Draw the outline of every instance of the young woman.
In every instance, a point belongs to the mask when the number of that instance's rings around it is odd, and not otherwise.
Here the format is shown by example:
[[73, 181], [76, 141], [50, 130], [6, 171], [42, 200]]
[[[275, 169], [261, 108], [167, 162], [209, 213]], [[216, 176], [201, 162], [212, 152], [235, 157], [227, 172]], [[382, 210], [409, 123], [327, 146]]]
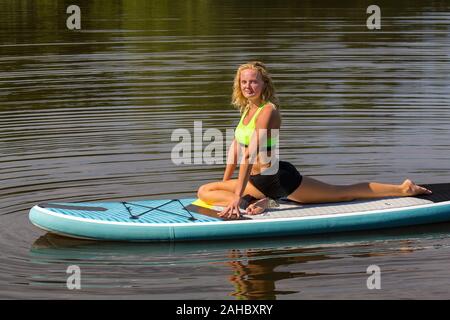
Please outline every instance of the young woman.
[[[209, 183], [201, 186], [198, 191], [198, 198], [207, 203], [226, 207], [218, 216], [237, 219], [240, 215], [240, 206], [245, 203], [245, 214], [260, 214], [272, 203], [271, 199], [286, 197], [291, 200], [305, 204], [316, 203], [349, 201], [359, 199], [375, 198], [393, 196], [411, 196], [421, 194], [431, 194], [431, 190], [418, 186], [408, 179], [399, 185], [384, 184], [373, 182], [356, 184], [344, 186], [327, 184], [306, 176], [302, 176], [291, 163], [283, 161], [266, 161], [272, 157], [273, 150], [277, 142], [276, 132], [281, 128], [281, 117], [278, 107], [278, 102], [271, 78], [264, 64], [260, 62], [250, 62], [240, 66], [236, 73], [233, 87], [232, 102], [241, 112], [241, 119], [235, 131], [235, 138], [231, 144], [227, 159], [227, 163], [222, 181]], [[239, 171], [238, 179], [231, 179], [237, 166], [238, 154], [242, 154]], [[249, 196], [252, 201], [248, 206]]]

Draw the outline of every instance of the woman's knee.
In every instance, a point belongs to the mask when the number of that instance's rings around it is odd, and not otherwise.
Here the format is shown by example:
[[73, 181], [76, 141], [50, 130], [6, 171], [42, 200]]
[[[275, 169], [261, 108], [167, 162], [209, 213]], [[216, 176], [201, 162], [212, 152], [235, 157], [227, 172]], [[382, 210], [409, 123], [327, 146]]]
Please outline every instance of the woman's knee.
[[226, 186], [223, 183], [219, 182], [211, 182], [200, 186], [197, 192], [197, 196], [200, 198], [204, 197], [204, 195], [212, 191], [219, 190], [226, 190]]
[[355, 200], [355, 196], [352, 194], [346, 191], [341, 190], [341, 192], [336, 194], [337, 199], [336, 200], [340, 202], [346, 202]]
[[328, 193], [328, 198], [329, 202], [344, 202], [353, 201], [355, 198], [355, 196], [347, 186], [337, 185], [330, 185]]
[[198, 188], [197, 193], [197, 197], [201, 199], [205, 197], [203, 196], [209, 191], [210, 191], [209, 183], [207, 184], [202, 185]]

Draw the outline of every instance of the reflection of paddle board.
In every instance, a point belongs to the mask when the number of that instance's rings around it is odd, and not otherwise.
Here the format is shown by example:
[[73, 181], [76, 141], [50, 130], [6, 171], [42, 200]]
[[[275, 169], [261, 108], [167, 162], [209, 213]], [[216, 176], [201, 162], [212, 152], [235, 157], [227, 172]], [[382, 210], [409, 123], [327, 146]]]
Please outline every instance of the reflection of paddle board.
[[58, 203], [36, 205], [30, 211], [30, 219], [32, 223], [43, 229], [54, 233], [71, 237], [100, 240], [149, 241], [162, 241], [232, 239], [292, 235], [317, 234], [347, 231], [376, 229], [450, 221], [450, 184], [436, 184], [424, 186], [433, 191], [433, 195], [413, 197], [393, 197], [380, 199], [327, 204], [303, 205], [288, 201], [281, 201], [280, 206], [260, 215], [246, 216], [239, 220], [226, 220], [218, 217], [217, 212], [222, 208], [210, 206], [196, 199], [150, 200], [127, 202]]

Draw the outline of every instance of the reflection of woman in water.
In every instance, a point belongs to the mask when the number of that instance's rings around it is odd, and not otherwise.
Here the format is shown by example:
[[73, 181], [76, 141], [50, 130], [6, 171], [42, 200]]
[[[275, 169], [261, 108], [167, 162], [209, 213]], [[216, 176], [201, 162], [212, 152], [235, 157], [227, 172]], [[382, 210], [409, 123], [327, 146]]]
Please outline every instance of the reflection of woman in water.
[[[312, 178], [301, 175], [293, 165], [285, 161], [279, 161], [279, 169], [274, 173], [267, 170], [272, 166], [271, 162], [265, 163], [263, 151], [267, 157], [271, 158], [271, 151], [277, 144], [276, 135], [270, 133], [280, 129], [281, 123], [281, 116], [271, 78], [265, 66], [260, 62], [252, 62], [239, 66], [234, 81], [233, 104], [241, 110], [241, 119], [235, 131], [235, 138], [231, 144], [224, 175], [222, 181], [209, 183], [199, 187], [198, 196], [203, 202], [226, 207], [219, 215], [230, 218], [238, 218], [240, 214], [239, 207], [245, 204], [247, 214], [258, 214], [263, 212], [271, 203], [270, 199], [277, 199], [285, 197], [291, 200], [305, 204], [316, 203], [349, 201], [359, 199], [375, 198], [393, 196], [411, 196], [421, 194], [428, 194], [432, 192], [417, 185], [407, 179], [400, 185], [385, 184], [374, 182], [353, 184], [344, 186], [327, 184]], [[231, 179], [233, 173], [237, 166], [238, 153], [243, 155], [240, 166], [238, 179]], [[245, 195], [251, 196], [250, 202], [246, 200]]]
[[[231, 250], [228, 257], [234, 260], [227, 263], [233, 269], [233, 275], [228, 278], [235, 287], [235, 291], [231, 295], [235, 296], [239, 299], [268, 299], [275, 300], [278, 295], [298, 293], [298, 291], [282, 291], [276, 290], [275, 282], [282, 280], [292, 278], [318, 276], [322, 274], [300, 272], [280, 271], [273, 270], [281, 265], [286, 266], [292, 264], [303, 263], [315, 260], [324, 260], [329, 259], [325, 254], [288, 257], [269, 257], [279, 253], [270, 251], [248, 251], [244, 254], [237, 250]], [[247, 265], [241, 262], [242, 259], [248, 259]], [[259, 256], [269, 256], [266, 258], [259, 258]], [[292, 250], [290, 250], [289, 254], [292, 254]]]

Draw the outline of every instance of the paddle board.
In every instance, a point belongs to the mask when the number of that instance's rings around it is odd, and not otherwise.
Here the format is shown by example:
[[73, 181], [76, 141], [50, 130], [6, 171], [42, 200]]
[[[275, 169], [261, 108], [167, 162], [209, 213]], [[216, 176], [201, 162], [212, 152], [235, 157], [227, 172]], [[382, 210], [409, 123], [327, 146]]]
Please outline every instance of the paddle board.
[[30, 211], [29, 216], [31, 222], [40, 228], [53, 233], [74, 238], [97, 240], [128, 241], [178, 241], [251, 238], [302, 235], [388, 228], [450, 221], [450, 184], [433, 184], [424, 186], [433, 191], [433, 195], [426, 195], [411, 197], [393, 197], [337, 203], [311, 204], [302, 204], [283, 199], [279, 201], [279, 207], [270, 209], [261, 215], [245, 215], [239, 220], [222, 219], [216, 215], [223, 208], [209, 205], [196, 198], [134, 201], [122, 202], [87, 202], [69, 203], [61, 202], [45, 203], [34, 206]]

